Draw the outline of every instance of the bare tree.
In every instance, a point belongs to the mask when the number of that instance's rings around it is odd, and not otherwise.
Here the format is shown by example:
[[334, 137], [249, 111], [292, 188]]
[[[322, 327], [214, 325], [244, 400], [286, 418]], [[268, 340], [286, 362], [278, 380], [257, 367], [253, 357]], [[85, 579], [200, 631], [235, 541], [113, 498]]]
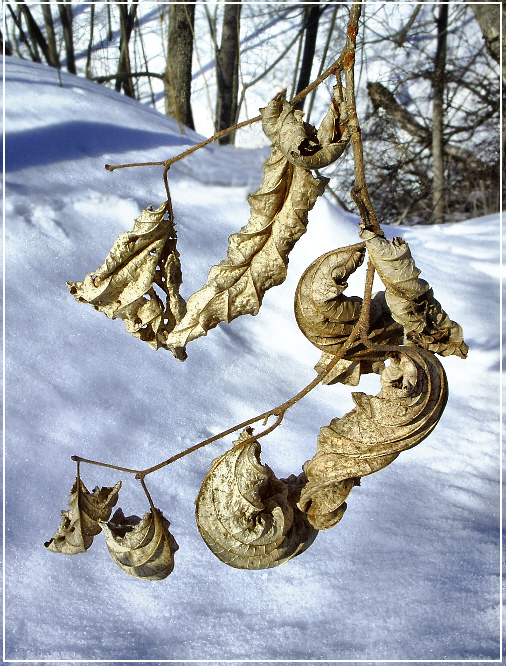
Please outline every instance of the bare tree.
[[[307, 87], [311, 79], [311, 73], [314, 61], [319, 21], [322, 11], [319, 4], [306, 6], [304, 12], [304, 46], [297, 85], [295, 93], [297, 94]], [[296, 104], [294, 108], [301, 109], [304, 107], [305, 97]]]
[[51, 5], [47, 4], [41, 4], [42, 13], [44, 17], [44, 21], [47, 39], [48, 53], [48, 64], [59, 69], [60, 68], [60, 64], [53, 21], [51, 9]]
[[[216, 130], [220, 131], [234, 124], [237, 118], [239, 81], [239, 57], [241, 4], [226, 0], [224, 10], [221, 43], [216, 55], [217, 94], [216, 115]], [[219, 140], [221, 144], [233, 143], [235, 136], [231, 133]]]
[[126, 95], [135, 99], [135, 93], [132, 81], [129, 48], [129, 43], [131, 34], [134, 27], [138, 4], [138, 0], [133, 1], [129, 10], [127, 3], [120, 2], [117, 0], [118, 4], [120, 20], [120, 53], [116, 78], [115, 89], [119, 93], [122, 88]]
[[387, 25], [385, 30], [388, 40], [377, 27], [366, 47], [368, 58], [372, 58], [372, 52], [379, 53], [378, 58], [389, 63], [388, 86], [378, 80], [369, 82], [367, 88], [373, 111], [363, 127], [364, 141], [371, 177], [370, 183], [372, 196], [383, 217], [391, 222], [430, 223], [462, 219], [470, 213], [476, 216], [497, 210], [499, 199], [499, 79], [496, 66], [488, 57], [483, 43], [475, 37], [479, 34], [470, 7], [440, 3], [433, 8], [425, 6], [395, 24], [389, 34]]
[[448, 5], [442, 2], [439, 6], [439, 14], [437, 20], [437, 46], [434, 63], [433, 84], [432, 142], [433, 176], [432, 192], [434, 223], [443, 223], [446, 208], [445, 193], [444, 150], [444, 136], [443, 132], [444, 116], [444, 103], [446, 54], [448, 18]]
[[169, 11], [168, 45], [167, 49], [166, 70], [164, 78], [165, 94], [165, 110], [166, 114], [176, 118], [181, 125], [185, 125], [191, 129], [195, 129], [191, 105], [192, 58], [193, 52], [193, 43], [195, 8], [195, 2], [186, 2], [184, 3], [170, 3]]
[[73, 74], [77, 74], [75, 59], [73, 35], [73, 18], [71, 2], [58, 2], [58, 8], [61, 22], [63, 27], [63, 31], [66, 53], [67, 71]]

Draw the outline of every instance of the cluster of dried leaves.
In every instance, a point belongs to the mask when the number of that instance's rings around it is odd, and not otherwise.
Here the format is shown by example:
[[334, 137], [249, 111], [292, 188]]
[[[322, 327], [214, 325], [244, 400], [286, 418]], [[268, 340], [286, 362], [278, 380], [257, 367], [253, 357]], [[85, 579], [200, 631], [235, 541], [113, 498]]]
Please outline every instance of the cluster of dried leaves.
[[[301, 112], [293, 110], [281, 92], [261, 111], [264, 131], [272, 142], [272, 150], [263, 168], [263, 179], [259, 189], [248, 198], [251, 214], [248, 224], [229, 238], [227, 258], [211, 269], [205, 285], [185, 302], [179, 294], [182, 277], [171, 206], [167, 201], [154, 211], [150, 208], [144, 210], [135, 222], [133, 231], [119, 236], [102, 266], [79, 282], [67, 283], [70, 291], [78, 301], [88, 303], [111, 318], [123, 318], [128, 332], [145, 341], [154, 349], [167, 348], [180, 360], [186, 359], [186, 345], [191, 341], [205, 335], [220, 322], [229, 322], [241, 315], [258, 313], [265, 291], [285, 281], [289, 253], [296, 242], [306, 231], [308, 213], [324, 190], [328, 179], [312, 177], [310, 169], [328, 165], [343, 153], [349, 138], [345, 120], [345, 105], [336, 89], [334, 99], [318, 131], [303, 120]], [[157, 292], [166, 299], [165, 307]]]
[[[334, 526], [344, 515], [348, 495], [362, 477], [388, 466], [401, 452], [418, 444], [436, 427], [446, 404], [448, 391], [444, 369], [434, 354], [467, 356], [461, 327], [449, 318], [418, 271], [407, 244], [400, 237], [390, 241], [364, 220], [360, 228], [361, 243], [329, 252], [312, 263], [301, 277], [295, 296], [295, 317], [302, 332], [323, 354], [315, 369], [325, 384], [341, 383], [357, 386], [363, 373], [380, 373], [382, 390], [375, 396], [353, 392], [354, 409], [320, 430], [315, 457], [305, 463], [301, 473], [281, 480], [260, 459], [260, 444], [247, 427], [229, 451], [214, 460], [196, 500], [196, 521], [205, 543], [220, 560], [235, 568], [260, 569], [276, 566], [305, 551], [320, 531]], [[109, 317], [125, 319], [127, 331], [145, 341], [154, 349], [165, 348], [184, 361], [187, 344], [222, 322], [258, 312], [265, 292], [285, 279], [290, 249], [306, 230], [308, 214], [327, 183], [325, 178], [314, 178], [310, 170], [330, 164], [342, 154], [349, 140], [346, 105], [337, 86], [329, 110], [318, 130], [305, 122], [280, 93], [262, 112], [263, 127], [272, 144], [259, 190], [249, 197], [251, 216], [247, 225], [230, 237], [226, 260], [211, 268], [206, 284], [185, 302], [179, 294], [182, 279], [170, 201], [141, 213], [132, 231], [119, 236], [103, 265], [81, 282], [67, 283], [76, 300], [89, 303]], [[50, 550], [70, 555], [86, 551], [101, 530], [114, 561], [128, 574], [153, 581], [165, 578], [173, 570], [173, 554], [178, 547], [161, 512], [152, 505], [145, 517], [125, 516], [119, 508], [110, 519], [121, 484], [88, 492], [78, 475], [71, 492], [70, 506], [53, 538], [46, 545]], [[367, 253], [386, 289], [370, 298], [368, 331], [350, 342], [350, 336], [360, 318], [364, 299], [344, 294], [349, 276], [361, 265]]]
[[50, 540], [44, 544], [52, 552], [70, 555], [86, 552], [93, 542], [95, 536], [103, 531], [108, 549], [113, 559], [122, 570], [135, 577], [147, 580], [163, 580], [174, 570], [173, 554], [179, 547], [169, 531], [170, 524], [160, 511], [153, 507], [142, 519], [135, 515], [125, 517], [121, 508], [117, 509], [111, 519], [112, 508], [117, 504], [121, 481], [112, 487], [95, 488], [91, 494], [78, 475], [70, 492], [69, 510], [62, 512], [62, 520], [56, 532]]

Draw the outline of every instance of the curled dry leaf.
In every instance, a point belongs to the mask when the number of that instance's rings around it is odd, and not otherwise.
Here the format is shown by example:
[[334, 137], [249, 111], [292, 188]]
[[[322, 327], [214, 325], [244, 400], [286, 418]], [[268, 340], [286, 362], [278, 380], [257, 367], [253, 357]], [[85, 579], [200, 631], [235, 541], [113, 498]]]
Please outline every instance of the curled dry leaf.
[[165, 344], [178, 357], [184, 356], [187, 343], [206, 334], [220, 322], [230, 322], [241, 315], [258, 313], [265, 291], [285, 281], [289, 253], [298, 239], [305, 233], [309, 212], [324, 189], [327, 179], [316, 179], [306, 170], [290, 164], [278, 149], [273, 148], [264, 166], [262, 183], [258, 191], [248, 197], [251, 213], [250, 221], [237, 233], [230, 236], [227, 258], [219, 264], [211, 268], [206, 284], [188, 299], [186, 315], [166, 338]]
[[416, 266], [407, 243], [401, 238], [395, 238], [390, 242], [382, 236], [363, 227], [359, 235], [365, 240], [370, 257], [386, 289], [386, 301], [395, 321], [402, 325], [404, 329], [405, 344], [424, 348], [443, 356], [456, 355], [465, 359], [469, 348], [464, 341], [462, 327], [450, 319], [434, 296], [429, 284], [424, 280], [418, 277], [421, 272]]
[[262, 465], [260, 461], [260, 445], [256, 440], [246, 441], [251, 438], [252, 428], [246, 428], [231, 450], [214, 460], [210, 471], [204, 481], [196, 502], [196, 519], [199, 530], [206, 544], [219, 559], [232, 567], [247, 569], [262, 569], [276, 566], [307, 550], [318, 534], [307, 521], [305, 516], [296, 506], [298, 495], [297, 479], [279, 480], [267, 465]]
[[165, 579], [172, 571], [174, 566], [173, 553], [178, 550], [178, 545], [169, 530], [170, 523], [157, 508], [144, 515], [142, 519], [137, 516], [131, 516], [125, 517], [122, 510], [118, 508], [109, 523], [101, 522], [100, 524], [105, 536], [107, 546], [113, 559], [123, 571], [137, 578], [156, 581]]
[[81, 479], [77, 476], [71, 490], [69, 503], [70, 510], [62, 511], [62, 519], [58, 529], [50, 540], [44, 544], [50, 551], [69, 555], [73, 555], [84, 552], [91, 546], [95, 535], [100, 533], [100, 521], [105, 521], [109, 519], [112, 509], [117, 502], [119, 491], [121, 487], [121, 480], [113, 487], [96, 488], [90, 494]]
[[[167, 213], [167, 204], [163, 203], [155, 212], [148, 206], [136, 220], [132, 232], [123, 233], [116, 240], [104, 263], [81, 282], [67, 282], [67, 286], [77, 301], [89, 303], [112, 319], [121, 317], [125, 322], [127, 332], [145, 341], [155, 350], [164, 346], [162, 334], [172, 330], [177, 322], [181, 320], [185, 312], [185, 303], [179, 293], [182, 278], [179, 257], [176, 247], [176, 235], [173, 221]], [[165, 306], [155, 289], [155, 285], [165, 293], [166, 302]]]
[[265, 108], [261, 110], [263, 130], [274, 146], [278, 148], [292, 164], [307, 169], [318, 169], [328, 166], [342, 155], [349, 141], [350, 133], [344, 101], [339, 98], [339, 89], [337, 85], [334, 89], [334, 97], [327, 113], [318, 131], [311, 125], [303, 121], [303, 111], [294, 110], [285, 97], [285, 92], [279, 93]]
[[[335, 355], [339, 352], [353, 329], [361, 313], [362, 301], [360, 297], [343, 295], [349, 277], [362, 263], [366, 252], [365, 247], [351, 246], [334, 250], [323, 255], [314, 261], [306, 270], [300, 280], [296, 290], [294, 307], [297, 324], [309, 341], [324, 352], [315, 369], [322, 374]], [[373, 371], [379, 371], [383, 366], [382, 357], [374, 358], [358, 339], [347, 353], [346, 358], [339, 360], [329, 375], [323, 379], [323, 383], [334, 383], [338, 381], [350, 385], [358, 385], [361, 374]], [[371, 341], [377, 344], [399, 344], [402, 339], [402, 328], [394, 322], [385, 303], [384, 291], [373, 296], [370, 312], [370, 327], [369, 334]]]
[[356, 407], [343, 417], [334, 419], [328, 426], [321, 429], [318, 439], [316, 455], [302, 466], [308, 480], [301, 493], [298, 505], [306, 513], [311, 524], [318, 529], [325, 529], [337, 524], [344, 512], [346, 498], [359, 478], [377, 471], [391, 463], [401, 452], [418, 444], [434, 429], [446, 405], [448, 391], [444, 369], [436, 357], [430, 352], [404, 346], [402, 353], [394, 352], [381, 375], [382, 391], [376, 396], [370, 396], [363, 393], [352, 393]]

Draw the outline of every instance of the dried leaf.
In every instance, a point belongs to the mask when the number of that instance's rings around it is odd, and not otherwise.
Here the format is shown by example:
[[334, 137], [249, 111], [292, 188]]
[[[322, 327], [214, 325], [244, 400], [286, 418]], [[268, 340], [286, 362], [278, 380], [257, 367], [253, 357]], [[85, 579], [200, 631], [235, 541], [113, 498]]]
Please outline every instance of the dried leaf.
[[468, 347], [464, 340], [461, 326], [450, 319], [434, 296], [432, 290], [426, 281], [418, 277], [421, 272], [416, 266], [407, 243], [401, 238], [394, 238], [392, 242], [367, 229], [362, 229], [360, 235], [366, 242], [368, 251], [372, 261], [386, 288], [386, 301], [394, 320], [403, 326], [405, 344], [424, 348], [443, 356], [456, 355], [461, 358], [467, 358]]
[[206, 284], [188, 299], [186, 315], [166, 338], [165, 344], [176, 355], [183, 355], [187, 343], [206, 334], [221, 321], [229, 323], [234, 319], [245, 314], [257, 315], [265, 292], [285, 280], [289, 253], [298, 239], [305, 233], [308, 219], [308, 211], [312, 209], [318, 196], [323, 193], [327, 179], [316, 179], [307, 171], [289, 163], [277, 149], [273, 148], [264, 166], [262, 185], [248, 199], [252, 213], [249, 222], [237, 233], [230, 236], [227, 258], [219, 264], [211, 268]]
[[99, 521], [106, 521], [110, 517], [112, 510], [118, 499], [118, 494], [121, 487], [121, 480], [113, 487], [94, 488], [93, 493], [89, 493], [81, 479], [77, 477], [71, 489], [69, 502], [70, 510], [62, 511], [62, 519], [58, 529], [50, 540], [44, 544], [50, 551], [69, 555], [73, 555], [84, 552], [92, 545], [94, 536], [100, 533]]
[[269, 467], [260, 463], [260, 445], [256, 440], [242, 443], [251, 437], [252, 428], [246, 428], [231, 450], [214, 460], [210, 471], [206, 477], [196, 501], [196, 517], [199, 530], [206, 544], [219, 559], [232, 567], [247, 569], [264, 569], [279, 565], [306, 550], [316, 538], [317, 533], [308, 523], [304, 515], [297, 507], [298, 491], [296, 479], [279, 480]]
[[[320, 373], [324, 373], [334, 354], [338, 353], [352, 331], [360, 315], [363, 300], [357, 296], [348, 297], [343, 295], [349, 276], [362, 264], [365, 254], [365, 249], [352, 246], [331, 251], [316, 259], [306, 270], [302, 276], [297, 287], [295, 297], [295, 315], [298, 326], [309, 341], [324, 352], [315, 369]], [[324, 379], [324, 383], [341, 382], [350, 385], [357, 385], [361, 374], [382, 369], [382, 361], [361, 358], [366, 352], [370, 358], [370, 353], [361, 342], [357, 340], [342, 360], [335, 365], [331, 374]], [[384, 293], [380, 292], [372, 298], [369, 334], [371, 341], [377, 344], [398, 344], [402, 338], [402, 328], [393, 321], [384, 299]]]
[[173, 555], [178, 549], [178, 545], [169, 530], [170, 523], [158, 509], [145, 514], [142, 519], [137, 516], [125, 517], [122, 510], [118, 509], [108, 523], [100, 523], [105, 536], [107, 546], [112, 557], [121, 569], [132, 576], [146, 580], [164, 580], [172, 571], [174, 566]]
[[350, 136], [350, 132], [346, 117], [346, 111], [344, 101], [339, 99], [339, 89], [336, 85], [332, 103], [318, 131], [311, 125], [303, 121], [303, 111], [294, 110], [285, 97], [285, 92], [279, 93], [265, 108], [260, 110], [262, 117], [262, 124], [264, 132], [271, 141], [284, 155], [289, 161], [297, 166], [307, 169], [318, 169], [328, 166], [342, 155], [348, 143]]
[[357, 392], [352, 394], [356, 407], [343, 417], [334, 419], [328, 426], [321, 429], [318, 439], [316, 455], [302, 467], [309, 481], [302, 490], [298, 506], [305, 511], [311, 524], [318, 529], [325, 529], [333, 526], [341, 518], [344, 511], [344, 501], [359, 478], [377, 471], [391, 463], [401, 452], [418, 444], [434, 429], [445, 407], [448, 393], [445, 372], [439, 361], [431, 352], [404, 347], [402, 353], [395, 353], [381, 375], [382, 389], [376, 397]]
[[[176, 235], [173, 220], [166, 214], [167, 206], [165, 202], [155, 212], [150, 205], [135, 221], [133, 231], [121, 234], [115, 241], [111, 250], [104, 263], [81, 282], [66, 282], [69, 290], [79, 302], [89, 303], [112, 319], [121, 317], [125, 322], [127, 332], [145, 341], [155, 350], [164, 346], [163, 338], [185, 315], [185, 303], [179, 293], [182, 278], [179, 257], [176, 247]], [[166, 294], [165, 306], [155, 289], [155, 285]]]

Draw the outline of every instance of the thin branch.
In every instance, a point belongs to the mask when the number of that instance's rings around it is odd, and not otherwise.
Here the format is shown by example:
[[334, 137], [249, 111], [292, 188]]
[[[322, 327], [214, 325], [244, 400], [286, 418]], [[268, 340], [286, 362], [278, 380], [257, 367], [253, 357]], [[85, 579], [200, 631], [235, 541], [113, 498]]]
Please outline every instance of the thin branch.
[[[328, 77], [337, 72], [346, 64], [345, 60], [350, 51], [351, 38], [350, 35], [352, 33], [356, 36], [358, 22], [361, 8], [359, 3], [353, 3], [350, 13], [350, 22], [348, 28], [348, 38], [345, 46], [339, 58], [316, 79], [290, 101], [292, 106], [302, 99], [307, 95]], [[119, 165], [106, 165], [106, 170], [113, 171], [120, 168], [134, 167], [141, 166], [170, 165], [186, 157], [201, 148], [213, 142], [230, 133], [261, 120], [263, 116], [259, 115], [258, 116], [227, 128], [215, 134], [211, 137], [195, 145], [178, 155], [163, 162], [155, 162], [139, 163]]]
[[111, 75], [91, 77], [91, 80], [99, 83], [103, 83], [111, 81], [121, 77], [122, 79], [129, 78], [146, 77], [144, 76], [156, 78], [163, 80], [164, 78], [163, 74], [146, 71], [144, 72], [128, 72], [116, 73]]

